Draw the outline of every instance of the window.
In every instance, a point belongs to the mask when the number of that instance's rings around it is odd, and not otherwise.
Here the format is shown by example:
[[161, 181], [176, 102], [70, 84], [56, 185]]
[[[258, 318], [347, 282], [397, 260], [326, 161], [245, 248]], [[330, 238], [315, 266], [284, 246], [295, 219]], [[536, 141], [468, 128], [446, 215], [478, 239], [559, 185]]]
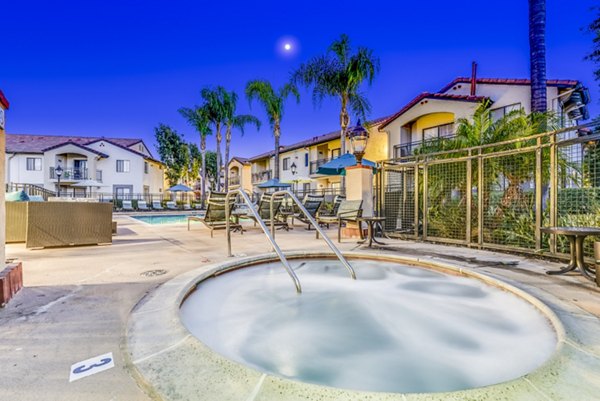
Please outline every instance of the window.
[[288, 157], [283, 159], [283, 169], [284, 171], [289, 170], [289, 164], [290, 158]]
[[148, 162], [144, 162], [144, 173], [147, 174], [148, 174], [149, 168]]
[[341, 153], [341, 149], [340, 148], [336, 148], [331, 150], [331, 155], [332, 159], [339, 157]]
[[305, 153], [305, 159], [304, 157], [305, 161], [305, 167], [308, 167], [309, 165], [309, 153]]
[[514, 111], [518, 111], [522, 109], [521, 103], [517, 103], [509, 105], [503, 107], [497, 108], [490, 110], [490, 114], [493, 121], [497, 121], [503, 118], [507, 115]]
[[422, 140], [424, 141], [432, 140], [440, 138], [445, 138], [450, 137], [454, 135], [454, 123], [448, 123], [450, 124], [445, 124], [428, 128], [422, 129], [423, 136]]
[[26, 160], [26, 169], [29, 171], [41, 171], [42, 169], [42, 159], [40, 158], [29, 158], [29, 156]]
[[126, 173], [130, 172], [130, 161], [128, 160], [117, 160], [116, 163], [116, 170], [117, 172]]

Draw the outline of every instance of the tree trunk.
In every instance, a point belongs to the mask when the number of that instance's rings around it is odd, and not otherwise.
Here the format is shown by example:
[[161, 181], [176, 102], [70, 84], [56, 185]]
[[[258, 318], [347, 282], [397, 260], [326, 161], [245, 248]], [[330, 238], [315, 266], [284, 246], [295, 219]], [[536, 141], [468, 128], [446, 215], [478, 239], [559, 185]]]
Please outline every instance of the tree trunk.
[[228, 125], [226, 129], [225, 142], [225, 153], [224, 164], [225, 168], [224, 175], [224, 184], [225, 192], [228, 192], [229, 188], [229, 173], [228, 168], [230, 148], [231, 136], [231, 126]]
[[[347, 111], [347, 99], [344, 97], [342, 97], [342, 106], [340, 116], [340, 124], [341, 128], [340, 135], [340, 155], [344, 155], [346, 152], [346, 148], [345, 144], [346, 134], [349, 123], [349, 117]], [[341, 176], [340, 185], [342, 193], [345, 193], [345, 176]]]
[[201, 154], [202, 159], [201, 161], [202, 167], [201, 175], [202, 173], [201, 184], [201, 209], [205, 209], [205, 202], [206, 194], [205, 190], [206, 180], [206, 138], [203, 136], [201, 136]]
[[217, 171], [215, 179], [216, 183], [216, 190], [219, 191], [221, 190], [221, 166], [222, 168], [221, 153], [220, 151], [221, 147], [222, 136], [221, 131], [221, 127], [220, 123], [216, 125], [216, 149], [217, 167]]
[[547, 111], [546, 65], [545, 27], [546, 25], [546, 0], [529, 0], [529, 29], [531, 84], [531, 111], [541, 113]]
[[280, 132], [280, 126], [279, 121], [276, 121], [274, 125], [275, 150], [274, 161], [274, 168], [273, 170], [274, 178], [278, 180], [280, 176], [279, 175], [279, 160], [280, 156], [279, 154]]

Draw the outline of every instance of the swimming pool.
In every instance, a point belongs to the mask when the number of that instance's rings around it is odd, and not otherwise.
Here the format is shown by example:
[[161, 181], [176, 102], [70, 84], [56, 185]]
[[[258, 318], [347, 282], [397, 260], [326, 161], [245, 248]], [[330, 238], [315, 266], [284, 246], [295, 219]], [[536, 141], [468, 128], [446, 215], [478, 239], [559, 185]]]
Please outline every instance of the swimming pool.
[[130, 216], [133, 218], [142, 222], [153, 225], [176, 224], [187, 223], [187, 216], [200, 216], [204, 214], [200, 213], [189, 213], [187, 214], [165, 215], [148, 215]]

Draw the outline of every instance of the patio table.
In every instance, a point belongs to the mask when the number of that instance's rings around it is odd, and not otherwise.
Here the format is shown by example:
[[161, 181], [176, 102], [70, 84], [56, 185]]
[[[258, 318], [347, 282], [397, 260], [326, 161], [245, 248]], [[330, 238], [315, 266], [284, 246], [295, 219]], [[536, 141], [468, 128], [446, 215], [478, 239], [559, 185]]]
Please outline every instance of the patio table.
[[600, 236], [600, 228], [596, 227], [543, 227], [539, 230], [544, 233], [562, 235], [566, 236], [568, 238], [570, 246], [570, 260], [568, 265], [560, 270], [550, 271], [546, 272], [546, 274], [553, 275], [565, 274], [578, 268], [587, 279], [594, 281], [600, 286], [600, 275], [597, 275], [595, 269], [585, 265], [584, 258], [584, 251], [583, 247], [584, 241], [587, 236]]
[[365, 222], [368, 228], [367, 233], [367, 237], [365, 240], [357, 242], [360, 244], [363, 244], [368, 241], [367, 246], [372, 247], [373, 242], [382, 245], [386, 245], [386, 244], [375, 239], [375, 227], [378, 226], [381, 230], [383, 232], [381, 225], [386, 219], [385, 217], [360, 217], [356, 220], [359, 222], [359, 230], [362, 230], [361, 226], [361, 222]]

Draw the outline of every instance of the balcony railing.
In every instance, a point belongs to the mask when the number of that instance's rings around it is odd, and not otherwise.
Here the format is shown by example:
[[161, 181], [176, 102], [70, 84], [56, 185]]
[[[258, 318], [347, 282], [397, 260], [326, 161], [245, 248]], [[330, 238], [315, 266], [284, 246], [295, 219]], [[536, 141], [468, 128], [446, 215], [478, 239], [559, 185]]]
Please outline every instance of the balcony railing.
[[272, 171], [270, 170], [266, 170], [264, 171], [260, 171], [252, 174], [252, 183], [256, 183], [269, 180], [272, 176]]
[[435, 138], [424, 141], [417, 141], [399, 145], [394, 146], [394, 158], [398, 159], [399, 158], [411, 156], [414, 154], [414, 150], [424, 145], [430, 145], [454, 138], [456, 136], [455, 135], [449, 136], [439, 138]]
[[[95, 178], [90, 175], [88, 169], [64, 168], [61, 176], [61, 180], [66, 181], [77, 181], [81, 180], [94, 179], [99, 182], [102, 182], [102, 170], [96, 170], [96, 176]], [[50, 167], [49, 176], [50, 179], [57, 180], [58, 178], [55, 172], [55, 167]]]
[[332, 159], [329, 158], [322, 158], [324, 159], [319, 159], [315, 161], [311, 161], [309, 167], [309, 174], [317, 174], [317, 171], [319, 167], [328, 162]]

